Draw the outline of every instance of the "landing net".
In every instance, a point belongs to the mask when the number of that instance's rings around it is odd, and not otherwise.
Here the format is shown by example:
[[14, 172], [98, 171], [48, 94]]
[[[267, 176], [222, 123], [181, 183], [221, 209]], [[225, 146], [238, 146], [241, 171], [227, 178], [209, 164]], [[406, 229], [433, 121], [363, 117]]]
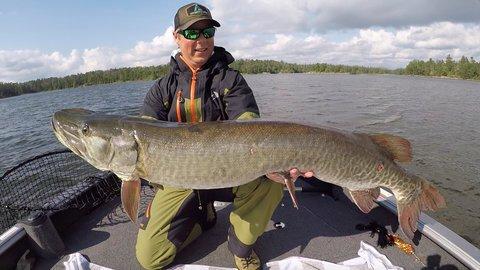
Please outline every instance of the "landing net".
[[94, 207], [118, 195], [120, 190], [120, 182], [116, 176], [108, 172], [102, 172], [90, 165], [67, 149], [50, 152], [31, 158], [10, 169], [0, 177], [0, 233], [6, 231], [18, 221], [27, 217], [31, 211], [39, 210], [49, 212], [53, 212], [73, 208], [81, 209]]

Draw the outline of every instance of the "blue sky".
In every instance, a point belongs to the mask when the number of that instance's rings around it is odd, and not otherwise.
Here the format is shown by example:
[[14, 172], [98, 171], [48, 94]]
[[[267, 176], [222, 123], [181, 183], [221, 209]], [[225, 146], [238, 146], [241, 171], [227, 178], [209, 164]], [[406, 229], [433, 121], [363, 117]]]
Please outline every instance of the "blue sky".
[[[480, 0], [389, 0], [352, 0], [348, 1], [324, 0], [201, 0], [203, 4], [210, 8], [214, 17], [222, 24], [215, 37], [215, 44], [226, 48], [236, 59], [269, 59], [300, 63], [325, 63], [374, 66], [392, 68], [403, 67], [413, 59], [444, 59], [448, 53], [457, 59], [463, 55], [480, 59]], [[178, 7], [191, 1], [0, 1], [0, 82], [20, 82], [44, 77], [61, 76], [95, 70], [103, 70], [117, 67], [167, 64], [171, 51], [176, 48], [172, 38], [173, 17]]]
[[0, 48], [6, 50], [31, 49], [38, 49], [44, 51], [56, 51], [67, 53], [74, 49], [93, 48], [99, 46], [117, 47], [121, 49], [126, 49], [133, 46], [138, 40], [147, 40], [162, 32], [172, 23], [175, 12], [179, 5], [186, 4], [191, 1], [116, 1], [110, 0], [102, 1], [58, 1], [23, 1], [0, 1], [0, 37], [1, 43]]

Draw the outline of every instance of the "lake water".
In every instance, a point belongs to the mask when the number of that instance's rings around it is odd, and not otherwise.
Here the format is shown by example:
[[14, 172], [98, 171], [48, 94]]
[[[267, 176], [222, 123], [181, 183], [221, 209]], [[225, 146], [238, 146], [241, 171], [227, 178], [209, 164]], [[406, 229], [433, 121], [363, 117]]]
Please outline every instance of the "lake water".
[[[428, 213], [474, 244], [480, 246], [480, 158], [480, 83], [471, 81], [386, 75], [307, 74], [245, 75], [256, 96], [263, 118], [313, 123], [348, 130], [368, 133], [383, 132], [399, 135], [409, 139], [413, 145], [414, 161], [405, 168], [432, 181], [447, 199], [448, 208], [438, 213]], [[50, 128], [51, 115], [61, 108], [81, 107], [110, 113], [129, 114], [138, 114], [146, 92], [153, 82], [149, 81], [92, 86], [30, 94], [0, 100], [0, 174], [10, 167], [29, 157], [62, 147], [57, 141]]]

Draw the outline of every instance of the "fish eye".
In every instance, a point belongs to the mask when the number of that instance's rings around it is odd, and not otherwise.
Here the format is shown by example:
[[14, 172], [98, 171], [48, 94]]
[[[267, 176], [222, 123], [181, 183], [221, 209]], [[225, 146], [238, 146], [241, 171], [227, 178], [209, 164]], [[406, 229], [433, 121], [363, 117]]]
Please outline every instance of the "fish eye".
[[88, 124], [84, 124], [84, 126], [82, 128], [82, 134], [86, 136], [87, 135], [88, 135], [90, 129], [89, 128]]

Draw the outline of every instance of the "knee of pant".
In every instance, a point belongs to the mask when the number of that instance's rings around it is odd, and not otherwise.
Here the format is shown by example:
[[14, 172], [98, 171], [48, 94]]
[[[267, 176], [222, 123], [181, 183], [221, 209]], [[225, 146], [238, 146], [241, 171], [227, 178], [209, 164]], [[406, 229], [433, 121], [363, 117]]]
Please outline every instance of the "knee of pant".
[[150, 243], [137, 243], [136, 248], [136, 256], [138, 261], [143, 268], [148, 269], [162, 269], [166, 266], [173, 262], [176, 254], [176, 247], [173, 245], [153, 245]]

